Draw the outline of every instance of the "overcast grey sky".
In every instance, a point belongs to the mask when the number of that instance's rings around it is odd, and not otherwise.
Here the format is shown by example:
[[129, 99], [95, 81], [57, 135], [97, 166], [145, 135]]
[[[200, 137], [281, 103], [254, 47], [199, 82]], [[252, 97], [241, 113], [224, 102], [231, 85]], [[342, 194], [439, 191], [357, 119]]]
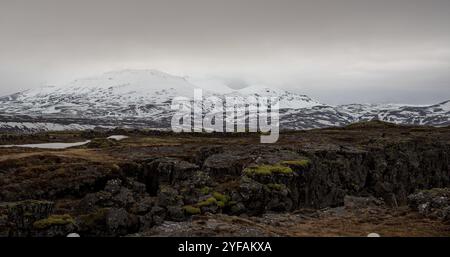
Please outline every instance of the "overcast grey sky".
[[119, 69], [156, 69], [177, 75], [200, 77], [215, 76], [244, 80], [250, 83], [262, 83], [307, 94], [323, 102], [332, 104], [358, 102], [390, 102], [420, 104], [433, 103], [450, 99], [450, 0], [309, 0], [276, 1], [252, 0], [182, 0], [178, 1], [96, 0], [0, 0], [0, 95], [49, 84], [62, 84], [77, 78]]

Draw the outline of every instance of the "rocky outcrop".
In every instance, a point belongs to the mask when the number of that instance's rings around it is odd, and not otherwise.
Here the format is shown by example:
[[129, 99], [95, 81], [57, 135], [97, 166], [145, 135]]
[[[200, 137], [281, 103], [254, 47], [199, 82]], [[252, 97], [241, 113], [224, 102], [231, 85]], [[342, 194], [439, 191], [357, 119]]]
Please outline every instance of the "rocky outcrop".
[[122, 208], [102, 208], [90, 213], [78, 216], [76, 222], [79, 228], [79, 233], [83, 236], [117, 236], [124, 235], [138, 231], [139, 225], [139, 221], [138, 217], [129, 213]]
[[106, 181], [112, 178], [120, 176], [120, 167], [114, 164], [90, 162], [80, 159], [56, 156], [57, 155], [34, 155], [29, 157], [11, 160], [1, 161], [0, 166], [5, 171], [0, 173], [0, 201], [18, 201], [28, 199], [46, 199], [50, 200], [67, 196], [82, 196], [90, 192], [95, 192], [104, 187]]
[[52, 215], [44, 219], [38, 220], [33, 223], [33, 227], [32, 236], [47, 237], [64, 237], [71, 233], [76, 231], [77, 227], [75, 222], [73, 218], [68, 213], [63, 215]]
[[215, 154], [208, 157], [205, 161], [203, 165], [203, 170], [207, 171], [211, 175], [218, 178], [222, 178], [226, 176], [239, 176], [244, 167], [246, 163], [249, 163], [249, 157], [238, 153], [218, 153], [220, 154]]
[[[230, 144], [216, 145], [205, 145], [201, 134], [186, 138], [187, 143], [155, 146], [153, 140], [160, 144], [161, 139], [147, 138], [143, 142], [151, 141], [151, 145], [101, 147], [93, 149], [87, 147], [63, 151], [44, 151], [36, 153], [27, 149], [0, 149], [1, 153], [11, 154], [10, 158], [0, 157], [0, 236], [63, 236], [69, 233], [77, 233], [83, 236], [121, 236], [144, 231], [167, 221], [180, 222], [198, 219], [199, 215], [220, 214], [244, 216], [260, 216], [268, 213], [295, 212], [300, 210], [332, 208], [337, 210], [399, 207], [403, 208], [407, 204], [425, 216], [448, 220], [448, 191], [417, 191], [424, 189], [449, 187], [450, 183], [450, 145], [447, 141], [433, 139], [448, 136], [446, 131], [428, 135], [430, 130], [405, 130], [398, 126], [387, 129], [378, 127], [371, 130], [332, 130], [321, 132], [288, 133], [280, 144], [266, 145], [242, 142], [243, 138], [234, 136]], [[308, 141], [307, 134], [312, 134], [315, 141]], [[327, 136], [333, 138], [332, 142], [326, 141]], [[193, 144], [194, 139], [200, 142]]]
[[424, 216], [434, 218], [439, 218], [445, 221], [450, 223], [450, 188], [435, 188], [428, 190], [423, 190], [409, 196], [408, 199], [409, 206], [413, 209], [417, 211]]
[[180, 181], [184, 180], [190, 177], [194, 171], [198, 170], [199, 167], [197, 165], [181, 160], [174, 158], [158, 158], [153, 160], [147, 160], [147, 168], [150, 173], [157, 172], [159, 178], [159, 182], [173, 184]]
[[309, 160], [306, 166], [292, 166], [292, 172], [277, 174], [244, 174], [239, 183], [239, 188], [234, 195], [233, 200], [244, 203], [246, 207], [254, 212], [259, 213], [270, 210], [275, 211], [287, 211], [302, 207], [308, 207], [319, 208], [344, 205], [345, 195], [370, 196], [383, 199], [388, 205], [393, 206], [406, 205], [408, 196], [418, 188], [442, 187], [450, 184], [449, 156], [450, 152], [448, 145], [436, 143], [428, 144], [413, 142], [405, 142], [384, 147], [366, 150], [351, 149], [333, 150], [317, 150], [303, 151], [299, 152]]
[[5, 229], [2, 233], [6, 233], [10, 236], [29, 236], [34, 234], [34, 227], [33, 225], [36, 221], [47, 218], [51, 214], [54, 207], [54, 203], [49, 201], [31, 200], [26, 200], [26, 201], [3, 203], [0, 206], [0, 213], [3, 213], [2, 222]]

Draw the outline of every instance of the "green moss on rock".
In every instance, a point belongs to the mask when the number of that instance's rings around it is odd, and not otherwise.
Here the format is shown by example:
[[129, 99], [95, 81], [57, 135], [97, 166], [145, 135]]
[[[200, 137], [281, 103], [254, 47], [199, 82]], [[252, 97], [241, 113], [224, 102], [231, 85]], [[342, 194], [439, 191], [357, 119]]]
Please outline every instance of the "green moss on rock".
[[187, 205], [183, 207], [184, 212], [189, 215], [193, 215], [200, 214], [201, 212], [200, 208], [189, 205]]
[[198, 207], [204, 207], [209, 206], [215, 204], [217, 204], [217, 202], [216, 198], [212, 197], [210, 197], [205, 200], [198, 203], [197, 204]]
[[36, 229], [44, 229], [48, 228], [52, 226], [61, 226], [71, 224], [75, 224], [75, 222], [73, 218], [69, 215], [67, 214], [63, 214], [65, 215], [52, 215], [45, 219], [42, 219], [37, 221], [33, 223], [33, 227]]
[[266, 165], [252, 166], [245, 169], [244, 170], [244, 174], [249, 175], [263, 175], [282, 174], [289, 174], [293, 173], [293, 171], [290, 167], [284, 166], [280, 164], [275, 164], [273, 165]]
[[212, 194], [214, 198], [218, 201], [223, 201], [224, 203], [227, 199], [228, 198], [224, 195], [218, 192], [213, 192], [213, 194]]
[[282, 184], [273, 183], [269, 183], [268, 185], [267, 183], [267, 187], [273, 190], [279, 191], [285, 188], [286, 186]]

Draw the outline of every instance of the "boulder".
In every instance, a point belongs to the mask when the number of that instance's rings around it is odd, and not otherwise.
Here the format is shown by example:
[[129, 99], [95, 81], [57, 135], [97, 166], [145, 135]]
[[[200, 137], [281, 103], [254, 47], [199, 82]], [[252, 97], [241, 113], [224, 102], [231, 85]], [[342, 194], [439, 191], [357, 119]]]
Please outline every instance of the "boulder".
[[189, 162], [169, 157], [162, 158], [158, 158], [153, 160], [147, 164], [149, 169], [154, 172], [158, 172], [159, 182], [164, 183], [173, 184], [181, 181], [186, 179], [190, 177], [194, 171], [198, 170], [198, 166]]
[[78, 216], [76, 221], [79, 231], [81, 235], [94, 236], [120, 236], [136, 232], [139, 228], [139, 220], [137, 216], [128, 213], [125, 209], [121, 208], [102, 208], [90, 213]]
[[438, 218], [442, 219], [446, 221], [450, 221], [450, 188], [435, 188], [428, 190], [422, 190], [408, 196], [408, 203], [411, 208], [417, 211], [424, 216], [429, 217]]

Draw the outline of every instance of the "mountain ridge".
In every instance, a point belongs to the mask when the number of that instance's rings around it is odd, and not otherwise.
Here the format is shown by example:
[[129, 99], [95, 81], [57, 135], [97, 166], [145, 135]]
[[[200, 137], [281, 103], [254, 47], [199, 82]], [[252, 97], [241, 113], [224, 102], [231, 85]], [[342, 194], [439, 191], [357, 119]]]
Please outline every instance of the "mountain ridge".
[[[95, 125], [107, 127], [124, 126], [128, 127], [169, 128], [173, 112], [170, 108], [170, 103], [174, 97], [181, 96], [192, 98], [195, 88], [201, 88], [185, 77], [176, 76], [156, 70], [128, 70], [123, 70], [107, 72], [100, 75], [75, 80], [62, 86], [49, 86], [20, 92], [6, 96], [0, 97], [0, 130], [12, 130], [16, 129], [45, 130], [45, 126], [30, 126], [37, 119], [44, 124], [51, 120], [57, 124], [65, 124], [72, 128], [91, 128]], [[400, 124], [443, 126], [450, 125], [450, 100], [430, 105], [368, 104], [353, 104], [333, 106], [321, 103], [305, 95], [293, 93], [279, 88], [272, 88], [260, 85], [252, 85], [241, 89], [222, 89], [214, 92], [212, 87], [203, 90], [203, 97], [216, 96], [220, 98], [256, 96], [276, 97], [280, 104], [280, 124], [282, 129], [306, 129], [348, 125], [357, 121], [380, 120]], [[49, 130], [59, 126], [49, 125]], [[66, 121], [72, 121], [77, 122], [72, 124]], [[64, 125], [61, 130], [66, 129]]]

